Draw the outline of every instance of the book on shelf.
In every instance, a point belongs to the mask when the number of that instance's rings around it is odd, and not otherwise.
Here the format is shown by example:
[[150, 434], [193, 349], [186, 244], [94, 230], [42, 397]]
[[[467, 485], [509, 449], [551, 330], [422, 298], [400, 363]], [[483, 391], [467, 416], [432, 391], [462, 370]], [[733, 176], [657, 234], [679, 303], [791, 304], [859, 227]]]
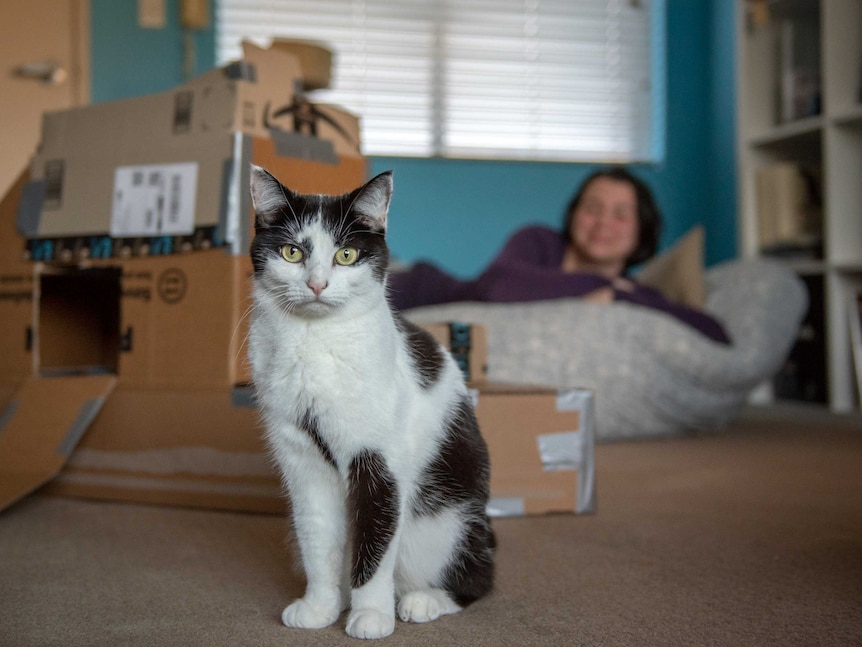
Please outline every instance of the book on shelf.
[[822, 249], [822, 213], [819, 186], [815, 173], [793, 162], [779, 162], [762, 167], [756, 172], [755, 181], [756, 205], [759, 247], [764, 254], [799, 257], [816, 258]]
[[819, 24], [813, 20], [807, 20], [801, 17], [783, 19], [779, 25], [778, 54], [780, 77], [779, 82], [778, 123], [784, 123], [821, 114], [821, 87], [819, 49]]
[[810, 276], [801, 276], [809, 296], [809, 307], [800, 325], [795, 342], [784, 364], [771, 381], [776, 399], [826, 404], [829, 400], [826, 360], [826, 342], [824, 285], [822, 277]]
[[858, 400], [861, 407], [862, 405], [862, 289], [858, 288], [848, 290], [848, 300], [847, 307], [849, 319], [850, 337], [853, 360], [855, 368], [855, 372]]

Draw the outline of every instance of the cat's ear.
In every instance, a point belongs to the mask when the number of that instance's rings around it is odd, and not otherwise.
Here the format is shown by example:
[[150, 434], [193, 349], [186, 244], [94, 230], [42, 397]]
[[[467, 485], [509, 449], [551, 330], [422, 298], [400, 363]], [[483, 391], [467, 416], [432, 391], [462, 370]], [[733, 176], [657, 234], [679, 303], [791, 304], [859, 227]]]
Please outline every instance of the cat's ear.
[[250, 170], [250, 189], [255, 215], [255, 226], [265, 228], [271, 226], [282, 211], [289, 206], [288, 199], [289, 191], [273, 176], [263, 168], [252, 164]]
[[386, 230], [388, 211], [393, 190], [393, 174], [391, 170], [380, 174], [352, 193], [352, 209], [360, 222], [375, 230], [382, 231]]

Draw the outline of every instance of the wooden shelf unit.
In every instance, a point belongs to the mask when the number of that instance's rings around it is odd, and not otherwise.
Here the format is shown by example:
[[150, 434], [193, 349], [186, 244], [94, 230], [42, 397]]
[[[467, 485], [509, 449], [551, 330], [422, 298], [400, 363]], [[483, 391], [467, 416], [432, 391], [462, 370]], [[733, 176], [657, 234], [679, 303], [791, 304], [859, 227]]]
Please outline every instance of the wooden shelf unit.
[[[862, 0], [737, 0], [737, 114], [740, 250], [745, 257], [760, 256], [756, 178], [759, 168], [787, 161], [816, 169], [820, 179], [822, 198], [822, 258], [782, 260], [803, 277], [822, 277], [827, 404], [835, 411], [849, 411], [860, 408], [849, 330], [849, 294], [862, 288]], [[789, 67], [781, 55], [782, 30], [790, 23], [814, 38], [814, 56], [819, 72], [818, 110], [796, 119], [788, 119], [782, 98], [781, 80]]]

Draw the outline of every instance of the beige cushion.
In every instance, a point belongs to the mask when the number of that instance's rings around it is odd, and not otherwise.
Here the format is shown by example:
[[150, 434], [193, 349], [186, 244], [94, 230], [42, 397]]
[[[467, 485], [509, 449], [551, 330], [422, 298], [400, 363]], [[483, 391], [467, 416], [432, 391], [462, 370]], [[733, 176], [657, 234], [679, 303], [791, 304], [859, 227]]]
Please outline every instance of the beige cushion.
[[655, 288], [664, 294], [668, 299], [691, 307], [702, 308], [705, 300], [704, 265], [704, 227], [699, 225], [691, 229], [671, 247], [649, 261], [644, 265], [637, 277], [639, 283]]

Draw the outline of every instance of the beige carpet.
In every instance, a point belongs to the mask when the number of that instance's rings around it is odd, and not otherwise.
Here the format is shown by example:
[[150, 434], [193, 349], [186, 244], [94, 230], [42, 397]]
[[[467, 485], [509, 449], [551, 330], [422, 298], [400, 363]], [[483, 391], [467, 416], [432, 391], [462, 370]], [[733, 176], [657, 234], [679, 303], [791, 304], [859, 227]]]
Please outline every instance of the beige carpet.
[[[598, 447], [598, 513], [589, 517], [557, 516], [497, 520], [494, 524], [499, 539], [497, 591], [465, 612], [423, 626], [400, 623], [385, 645], [734, 645], [862, 645], [862, 419], [813, 414], [798, 408], [749, 409], [742, 420], [720, 435], [609, 444]], [[302, 591], [283, 540], [285, 521], [274, 517], [70, 500], [35, 495], [0, 515], [0, 646], [217, 646], [356, 645], [343, 633], [344, 619], [329, 629], [311, 632], [285, 629], [279, 621], [280, 610]]]

